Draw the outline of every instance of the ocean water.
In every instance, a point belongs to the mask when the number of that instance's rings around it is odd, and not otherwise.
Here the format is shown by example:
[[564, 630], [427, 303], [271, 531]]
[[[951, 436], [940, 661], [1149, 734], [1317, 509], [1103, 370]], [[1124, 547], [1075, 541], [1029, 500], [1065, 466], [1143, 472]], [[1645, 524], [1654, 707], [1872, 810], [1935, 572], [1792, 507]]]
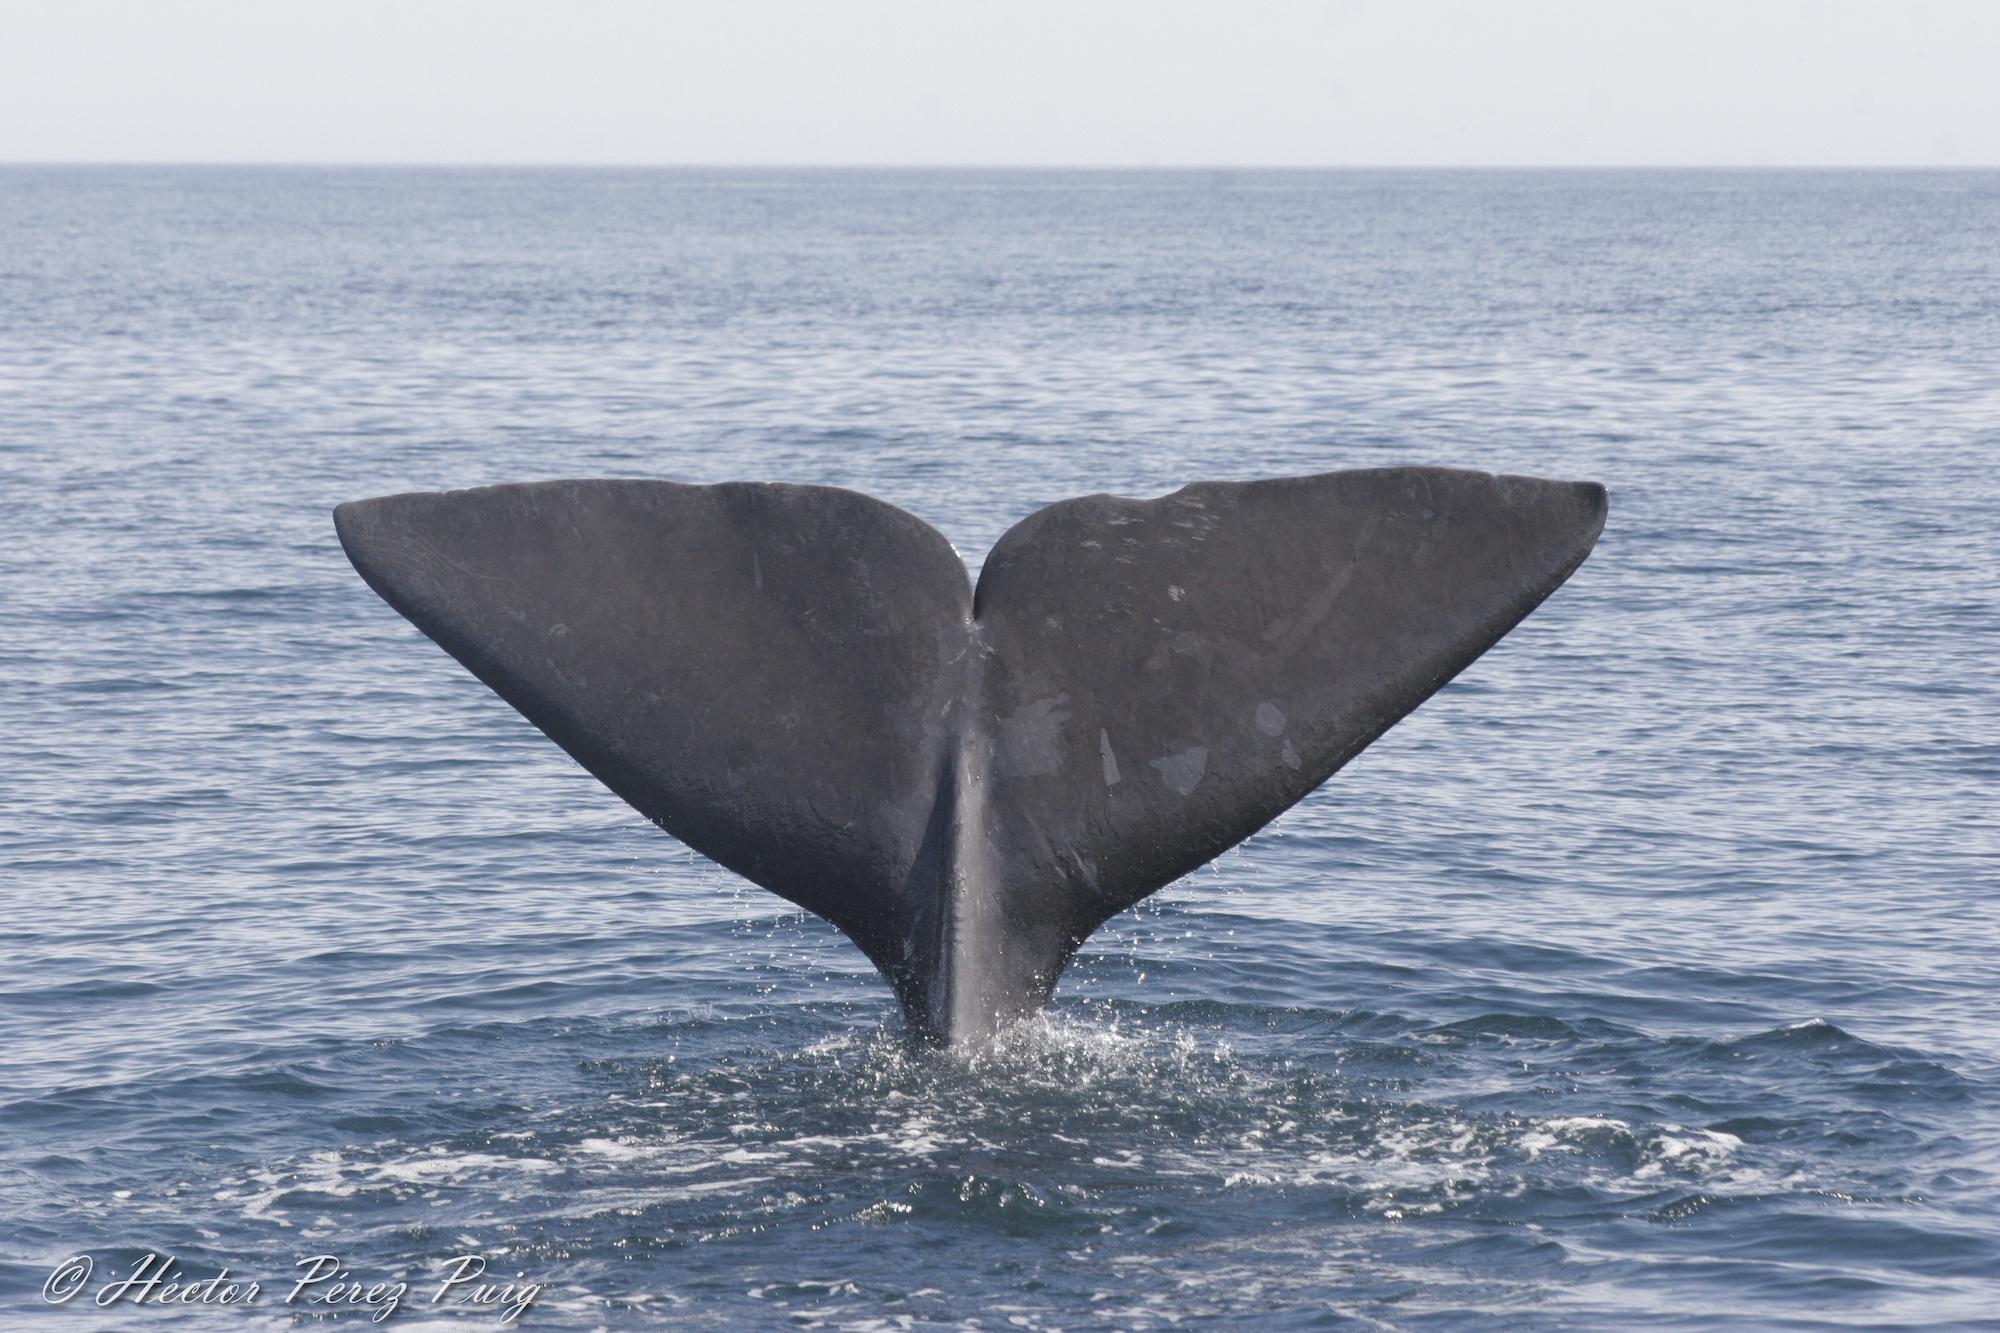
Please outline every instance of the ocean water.
[[[77, 1327], [264, 1327], [333, 1314], [361, 1327], [384, 1305], [284, 1296], [314, 1254], [362, 1284], [409, 1281], [389, 1327], [498, 1325], [506, 1307], [429, 1301], [457, 1255], [535, 1293], [526, 1326], [892, 1329], [2000, 1328], [2000, 173], [875, 173], [7, 168], [0, 193], [0, 1320]], [[1044, 1017], [971, 1058], [914, 1048], [881, 981], [834, 931], [697, 857], [632, 813], [367, 590], [336, 546], [331, 505], [387, 492], [568, 476], [791, 480], [864, 489], [941, 527], [971, 562], [1037, 506], [1072, 495], [1409, 462], [1605, 481], [1613, 514], [1594, 557], [1513, 635], [1278, 824], [1095, 936]], [[93, 1300], [152, 1253], [184, 1277], [259, 1279], [257, 1301], [179, 1313]]]

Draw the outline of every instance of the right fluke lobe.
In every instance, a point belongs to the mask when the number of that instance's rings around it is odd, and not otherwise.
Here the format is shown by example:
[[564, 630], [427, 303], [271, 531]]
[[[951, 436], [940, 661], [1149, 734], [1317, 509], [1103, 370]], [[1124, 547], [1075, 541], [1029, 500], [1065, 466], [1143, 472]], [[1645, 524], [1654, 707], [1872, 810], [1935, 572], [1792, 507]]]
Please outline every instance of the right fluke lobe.
[[1024, 519], [995, 546], [973, 595], [962, 563], [939, 533], [901, 510], [843, 489], [739, 483], [708, 487], [641, 481], [552, 482], [358, 501], [335, 512], [344, 547], [370, 585], [627, 801], [701, 852], [828, 920], [854, 939], [890, 979], [914, 1028], [948, 1041], [976, 1038], [1044, 1003], [1075, 946], [1102, 921], [1246, 837], [1306, 794], [1494, 643], [1565, 580], [1591, 549], [1606, 516], [1602, 486], [1439, 469], [1402, 467], [1243, 483], [1200, 483], [1151, 502], [1096, 496], [1061, 502]]

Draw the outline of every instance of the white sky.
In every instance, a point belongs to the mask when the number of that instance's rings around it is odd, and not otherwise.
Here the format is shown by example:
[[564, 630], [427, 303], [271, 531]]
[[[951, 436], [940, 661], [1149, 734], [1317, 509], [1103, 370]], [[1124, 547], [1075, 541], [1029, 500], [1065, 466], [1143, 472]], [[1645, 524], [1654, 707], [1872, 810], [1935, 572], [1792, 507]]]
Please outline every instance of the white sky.
[[701, 3], [558, 0], [0, 0], [0, 161], [209, 161], [728, 164], [1116, 164], [1146, 165], [1917, 164], [2000, 165], [2000, 0], [1493, 0], [1232, 0], [705, 0]]

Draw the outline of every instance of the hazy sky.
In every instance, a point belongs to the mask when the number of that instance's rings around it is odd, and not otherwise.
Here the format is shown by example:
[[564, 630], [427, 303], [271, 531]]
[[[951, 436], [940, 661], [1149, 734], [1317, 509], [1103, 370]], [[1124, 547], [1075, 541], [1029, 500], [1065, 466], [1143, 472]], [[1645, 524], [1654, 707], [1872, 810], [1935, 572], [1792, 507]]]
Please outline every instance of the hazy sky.
[[1358, 0], [1351, 2], [1140, 0], [708, 0], [704, 3], [502, 0], [0, 0], [0, 160], [896, 164], [2000, 164], [2000, 0], [1670, 0]]

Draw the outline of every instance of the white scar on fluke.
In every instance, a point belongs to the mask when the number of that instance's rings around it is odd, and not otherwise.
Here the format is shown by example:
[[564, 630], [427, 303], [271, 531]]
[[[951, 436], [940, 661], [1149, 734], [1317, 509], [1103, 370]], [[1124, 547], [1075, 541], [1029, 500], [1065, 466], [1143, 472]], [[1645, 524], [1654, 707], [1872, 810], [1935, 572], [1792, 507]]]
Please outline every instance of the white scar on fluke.
[[1244, 839], [1303, 797], [1485, 651], [1565, 581], [1591, 550], [1607, 514], [1602, 486], [1433, 468], [1386, 468], [1261, 481], [1197, 483], [1149, 502], [1097, 494], [1034, 512], [1000, 538], [975, 585], [946, 538], [907, 512], [850, 490], [782, 484], [583, 480], [398, 495], [340, 505], [334, 516], [343, 547], [369, 585], [643, 815], [717, 862], [827, 920], [853, 939], [892, 984], [913, 1030], [946, 1043], [976, 1041], [1045, 1004], [1076, 947], [1105, 920]]

